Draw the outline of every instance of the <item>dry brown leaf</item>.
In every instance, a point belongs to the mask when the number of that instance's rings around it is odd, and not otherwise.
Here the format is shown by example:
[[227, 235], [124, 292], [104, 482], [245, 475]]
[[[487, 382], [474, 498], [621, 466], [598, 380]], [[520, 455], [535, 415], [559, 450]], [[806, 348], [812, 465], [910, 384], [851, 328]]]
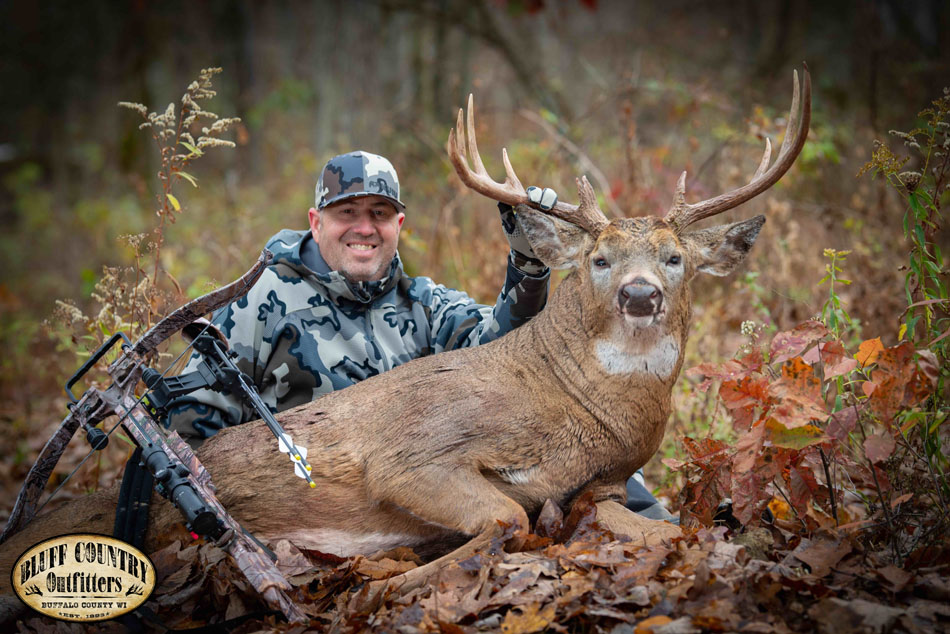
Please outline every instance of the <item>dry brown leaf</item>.
[[501, 631], [507, 634], [526, 634], [540, 631], [546, 628], [554, 619], [556, 612], [555, 604], [551, 603], [541, 608], [536, 604], [529, 604], [512, 610], [507, 613], [501, 624]]
[[792, 554], [795, 558], [809, 566], [813, 575], [820, 578], [828, 574], [839, 561], [853, 549], [847, 539], [820, 539], [814, 540], [802, 539], [801, 543]]
[[413, 561], [397, 561], [385, 558], [379, 561], [372, 561], [362, 558], [356, 568], [356, 572], [375, 580], [386, 579], [406, 572], [418, 566]]

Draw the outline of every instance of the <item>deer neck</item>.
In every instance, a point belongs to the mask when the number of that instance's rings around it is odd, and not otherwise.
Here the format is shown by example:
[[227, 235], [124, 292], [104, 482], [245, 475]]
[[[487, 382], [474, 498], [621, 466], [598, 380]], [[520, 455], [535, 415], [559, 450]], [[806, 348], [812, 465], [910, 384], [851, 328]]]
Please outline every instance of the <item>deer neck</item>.
[[553, 294], [546, 309], [530, 322], [513, 332], [522, 343], [520, 358], [561, 388], [565, 398], [573, 400], [601, 425], [609, 428], [616, 436], [645, 435], [658, 443], [669, 415], [671, 390], [681, 366], [689, 316], [688, 297], [683, 310], [675, 311], [665, 327], [631, 337], [629, 331], [605, 325], [602, 307], [577, 302], [581, 281], [577, 274], [566, 277]]

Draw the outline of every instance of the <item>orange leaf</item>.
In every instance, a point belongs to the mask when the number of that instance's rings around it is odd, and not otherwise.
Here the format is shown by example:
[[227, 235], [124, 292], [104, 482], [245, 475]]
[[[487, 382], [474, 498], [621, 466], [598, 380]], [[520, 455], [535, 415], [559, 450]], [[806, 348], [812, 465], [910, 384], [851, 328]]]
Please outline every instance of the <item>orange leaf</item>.
[[879, 354], [884, 348], [879, 336], [873, 339], [867, 340], [860, 344], [858, 352], [854, 355], [859, 364], [864, 367], [875, 362]]
[[668, 616], [662, 615], [650, 617], [638, 623], [635, 627], [634, 634], [653, 634], [654, 629], [671, 623], [674, 620]]

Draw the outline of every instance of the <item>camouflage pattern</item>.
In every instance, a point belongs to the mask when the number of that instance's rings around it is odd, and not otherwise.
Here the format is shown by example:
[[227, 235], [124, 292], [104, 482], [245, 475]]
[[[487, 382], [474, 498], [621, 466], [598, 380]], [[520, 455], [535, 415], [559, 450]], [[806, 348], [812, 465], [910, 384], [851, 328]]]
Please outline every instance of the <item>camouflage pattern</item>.
[[[425, 277], [405, 276], [398, 253], [391, 263], [389, 275], [379, 281], [352, 283], [321, 261], [316, 271], [304, 264], [305, 256], [316, 248], [308, 231], [283, 230], [270, 239], [267, 248], [274, 253], [274, 260], [248, 294], [217, 312], [212, 320], [228, 338], [239, 368], [253, 379], [265, 403], [276, 414], [428, 354], [490, 342], [526, 322], [542, 309], [547, 299], [549, 272], [534, 278], [517, 269], [510, 256], [505, 285], [494, 306], [478, 305], [467, 294], [438, 284]], [[225, 427], [242, 423], [254, 417], [253, 412], [234, 397], [202, 389], [177, 401], [170, 409], [169, 425], [194, 444]], [[199, 360], [193, 355], [185, 371], [194, 371]]]
[[356, 151], [334, 157], [327, 162], [322, 171], [315, 189], [315, 203], [317, 210], [340, 200], [359, 196], [374, 195], [384, 196], [393, 202], [401, 212], [405, 207], [399, 197], [399, 183], [397, 174], [391, 163], [385, 157], [362, 151]]

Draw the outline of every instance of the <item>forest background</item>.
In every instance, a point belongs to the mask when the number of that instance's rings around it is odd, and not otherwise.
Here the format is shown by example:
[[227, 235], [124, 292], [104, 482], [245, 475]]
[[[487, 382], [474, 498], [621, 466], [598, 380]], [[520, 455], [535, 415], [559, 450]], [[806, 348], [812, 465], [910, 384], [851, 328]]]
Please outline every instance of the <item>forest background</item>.
[[[849, 251], [836, 293], [852, 320], [839, 334], [850, 343], [879, 336], [886, 347], [897, 343], [907, 303], [905, 283], [910, 245], [901, 229], [907, 199], [872, 173], [857, 176], [879, 139], [899, 153], [909, 150], [890, 129], [907, 130], [950, 80], [950, 9], [940, 0], [852, 2], [779, 1], [718, 3], [681, 0], [658, 2], [454, 0], [259, 3], [247, 1], [105, 3], [81, 0], [69, 3], [0, 2], [0, 400], [0, 521], [4, 520], [30, 461], [65, 412], [62, 384], [121, 318], [99, 321], [105, 267], [130, 267], [154, 257], [157, 193], [166, 213], [159, 259], [163, 295], [151, 309], [160, 313], [234, 278], [249, 267], [268, 237], [283, 227], [304, 229], [319, 169], [330, 156], [358, 148], [388, 156], [399, 172], [408, 213], [399, 248], [407, 271], [466, 291], [479, 301], [492, 304], [504, 277], [506, 245], [492, 203], [465, 190], [452, 171], [443, 146], [456, 112], [471, 91], [477, 99], [479, 145], [490, 172], [500, 178], [503, 145], [523, 182], [554, 187], [563, 200], [575, 200], [574, 177], [587, 173], [608, 215], [664, 214], [677, 178], [686, 169], [691, 199], [707, 198], [746, 183], [759, 159], [764, 137], [782, 138], [793, 70], [806, 60], [815, 83], [810, 137], [795, 166], [771, 192], [725, 216], [723, 222], [765, 213], [768, 221], [745, 265], [728, 279], [696, 279], [692, 335], [684, 367], [727, 360], [747, 346], [819, 315], [827, 299], [826, 250]], [[140, 116], [116, 102], [139, 102], [160, 113], [206, 67], [222, 67], [206, 109], [241, 120], [221, 137], [235, 141], [236, 148], [210, 148], [187, 170], [198, 186], [179, 180], [172, 200], [161, 197], [160, 158]], [[684, 477], [660, 464], [662, 458], [684, 459], [682, 436], [736, 438], [729, 414], [695, 376], [679, 379], [666, 443], [646, 471], [658, 494], [675, 500]], [[78, 477], [65, 497], [112, 482], [129, 447], [117, 443]], [[144, 327], [156, 313], [126, 320], [126, 326]], [[63, 461], [70, 469], [84, 451], [78, 448]], [[946, 233], [927, 235], [945, 250]]]

